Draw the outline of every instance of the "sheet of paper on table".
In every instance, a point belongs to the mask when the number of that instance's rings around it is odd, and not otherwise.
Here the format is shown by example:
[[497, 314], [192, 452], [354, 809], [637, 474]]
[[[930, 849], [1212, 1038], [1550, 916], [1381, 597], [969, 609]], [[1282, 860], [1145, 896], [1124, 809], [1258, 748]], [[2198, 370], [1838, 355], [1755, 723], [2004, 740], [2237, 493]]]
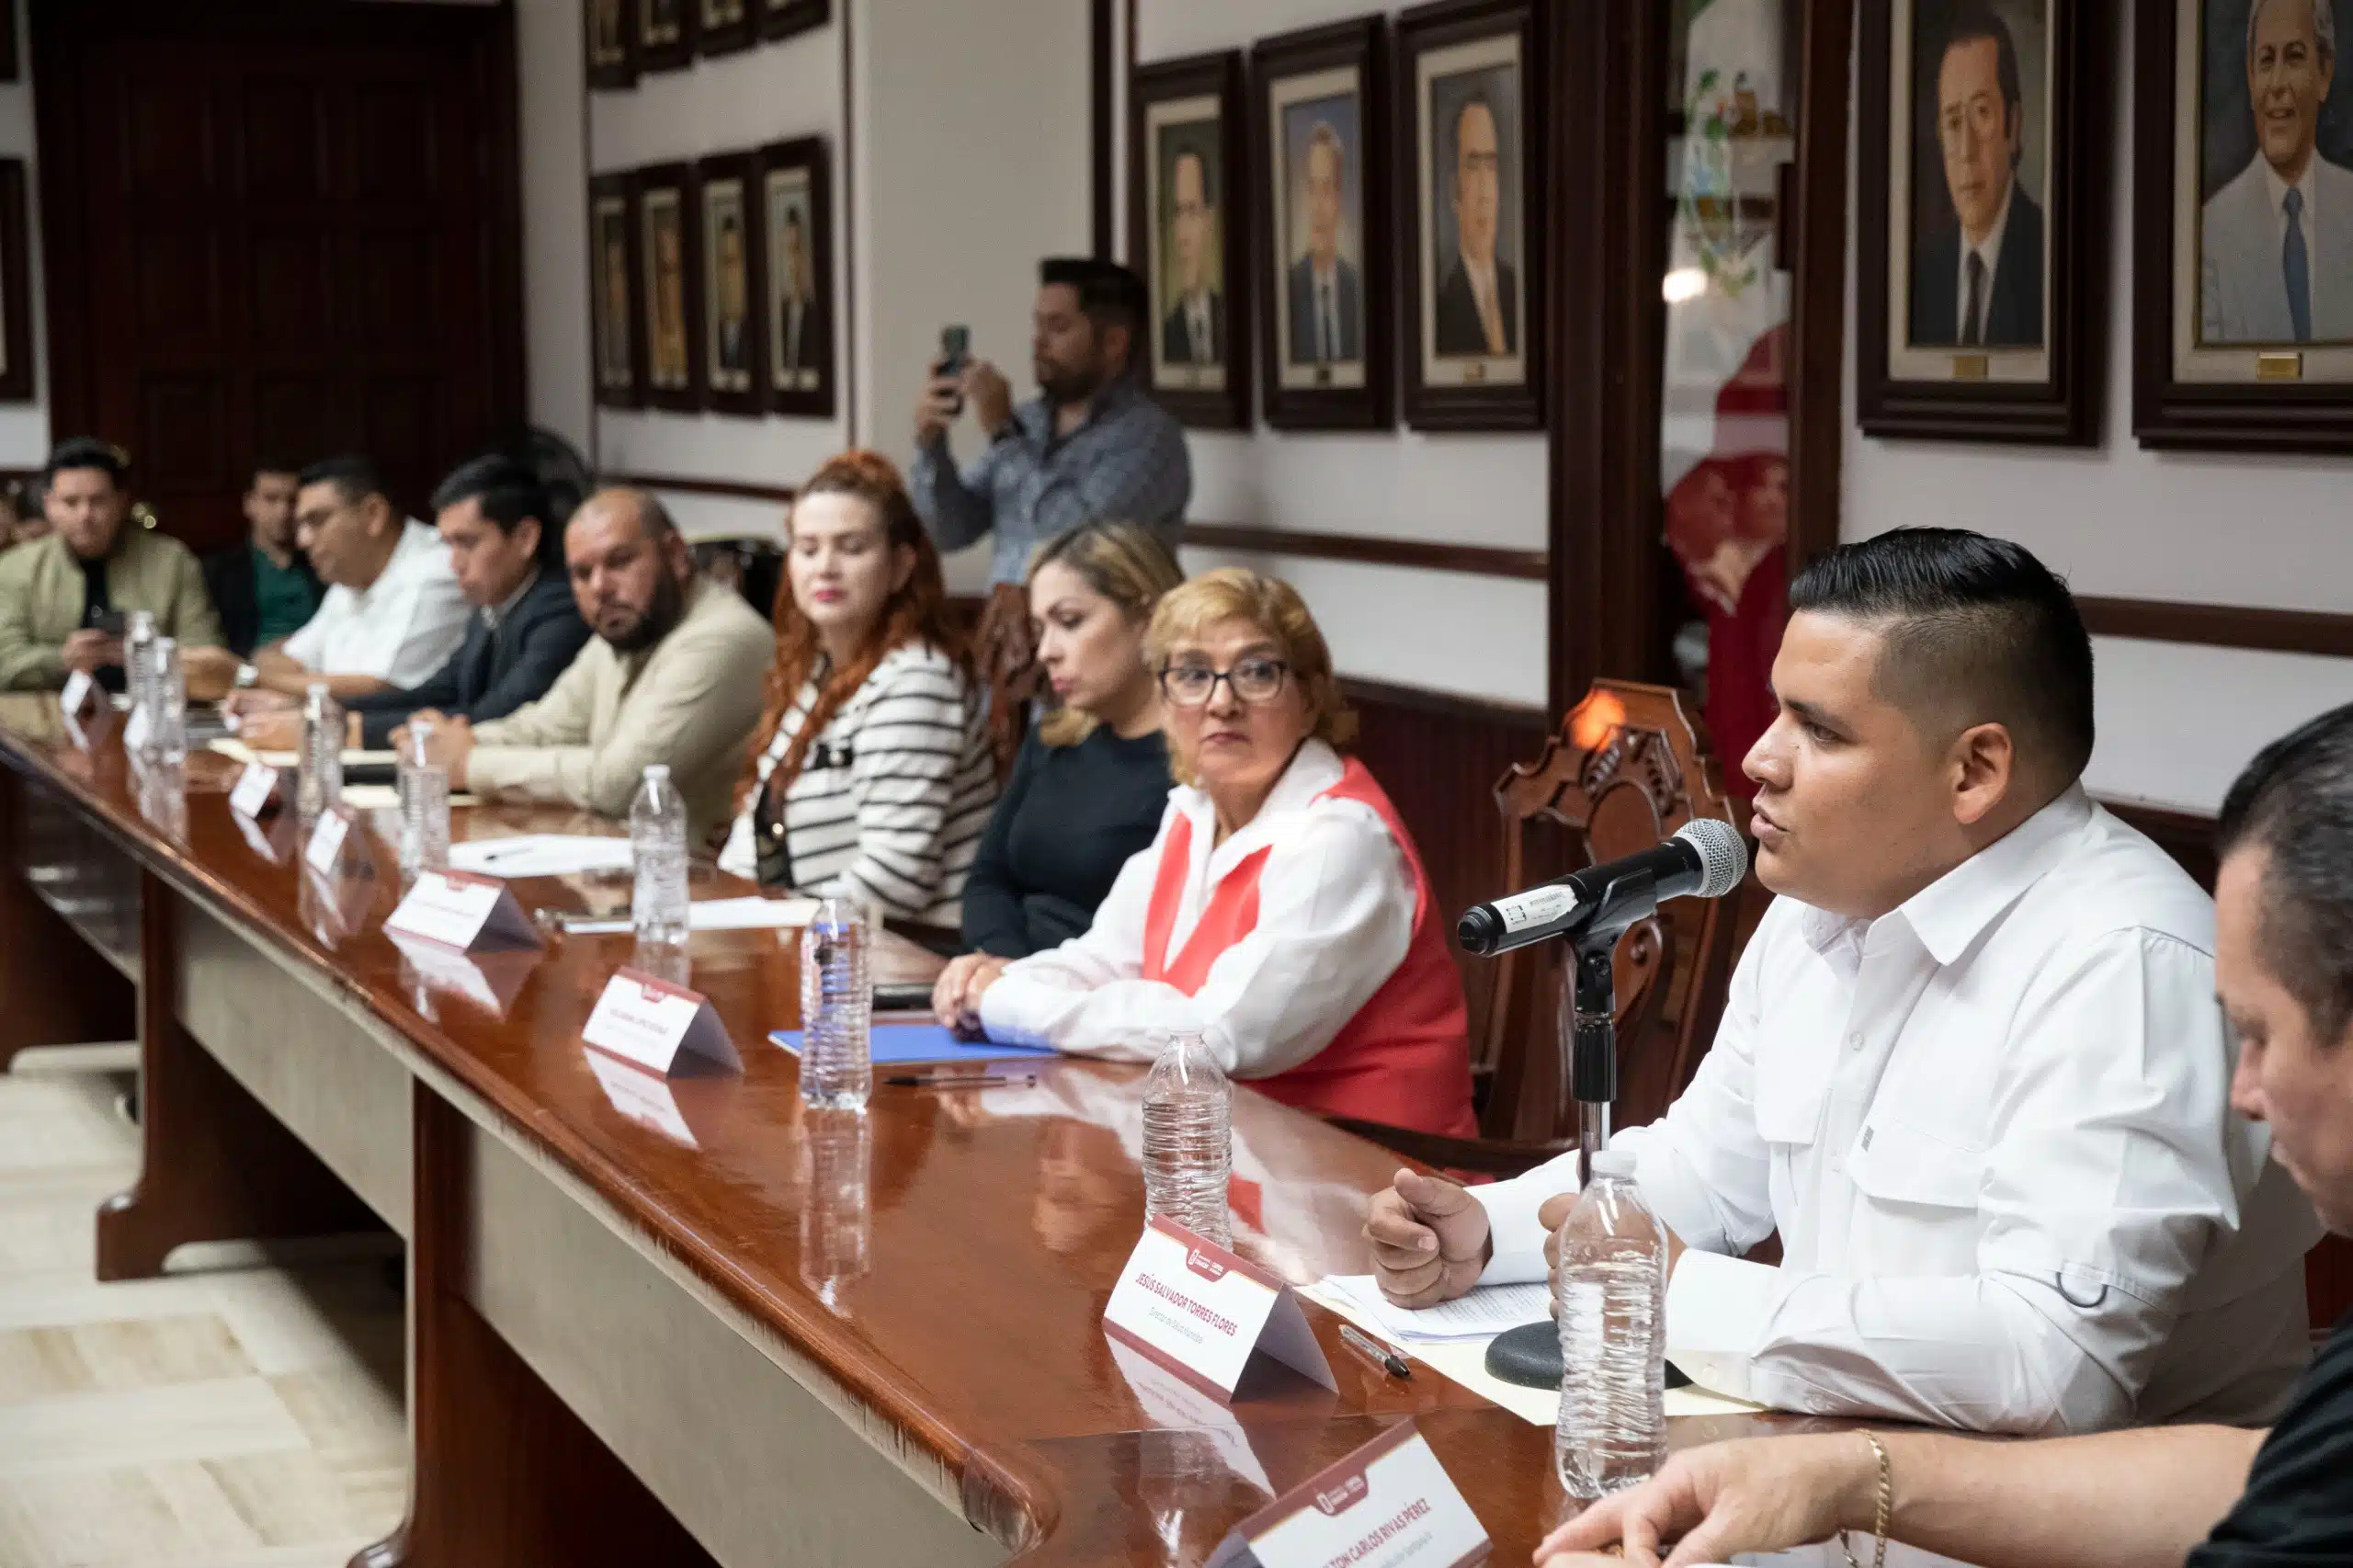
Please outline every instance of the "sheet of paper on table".
[[[755, 895], [735, 898], [701, 901], [690, 903], [689, 929], [697, 931], [803, 927], [815, 916], [820, 901], [801, 898], [773, 899]], [[625, 915], [605, 918], [567, 917], [562, 926], [570, 935], [606, 934], [631, 931], [634, 925], [631, 916]]]
[[[206, 748], [241, 764], [258, 762], [264, 766], [283, 769], [298, 768], [300, 762], [299, 753], [292, 750], [254, 750], [236, 738], [224, 736], [208, 740]], [[379, 750], [347, 748], [342, 752], [342, 761], [347, 767], [363, 766], [392, 767], [398, 762], [397, 754], [390, 749]]]
[[559, 876], [603, 870], [628, 871], [632, 866], [631, 844], [626, 837], [575, 835], [527, 834], [492, 839], [466, 841], [450, 846], [451, 869], [506, 879]]
[[[1558, 1423], [1559, 1392], [1506, 1383], [1487, 1374], [1484, 1366], [1486, 1349], [1495, 1334], [1471, 1338], [1410, 1339], [1391, 1331], [1381, 1318], [1355, 1294], [1358, 1288], [1378, 1294], [1370, 1277], [1333, 1277], [1297, 1289], [1298, 1292], [1401, 1350], [1404, 1355], [1536, 1426], [1552, 1426]], [[1665, 1391], [1665, 1414], [1671, 1417], [1751, 1413], [1762, 1407], [1688, 1387]]]
[[[343, 804], [356, 811], [397, 811], [400, 804], [397, 787], [392, 785], [353, 784], [345, 786], [341, 793]], [[477, 798], [468, 791], [451, 793], [449, 803], [452, 808], [478, 804]], [[398, 837], [399, 824], [396, 817], [389, 828], [390, 836]]]

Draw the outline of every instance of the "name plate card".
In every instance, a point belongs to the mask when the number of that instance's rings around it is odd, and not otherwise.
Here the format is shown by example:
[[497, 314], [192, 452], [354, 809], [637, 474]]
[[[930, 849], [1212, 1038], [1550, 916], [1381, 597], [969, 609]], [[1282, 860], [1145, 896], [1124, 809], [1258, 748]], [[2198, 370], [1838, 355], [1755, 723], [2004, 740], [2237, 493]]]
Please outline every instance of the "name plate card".
[[97, 682], [87, 671], [76, 670], [69, 675], [59, 699], [62, 713], [76, 717], [83, 715], [99, 690]]
[[1256, 1564], [1261, 1568], [1325, 1568], [1336, 1563], [1362, 1568], [1466, 1568], [1487, 1558], [1492, 1547], [1486, 1532], [1410, 1419], [1402, 1422], [1240, 1523], [1208, 1560], [1208, 1568]]
[[1221, 1400], [1231, 1400], [1255, 1354], [1286, 1365], [1329, 1390], [1336, 1388], [1330, 1368], [1293, 1291], [1275, 1274], [1164, 1219], [1152, 1220], [1122, 1270], [1105, 1311], [1105, 1332]]
[[425, 869], [385, 923], [386, 932], [417, 937], [462, 951], [485, 951], [542, 946], [534, 926], [502, 881], [464, 872]]
[[278, 770], [256, 763], [246, 765], [230, 793], [229, 802], [233, 811], [242, 817], [256, 821], [268, 811], [278, 798], [279, 777]]
[[675, 1074], [690, 1057], [731, 1072], [741, 1072], [741, 1058], [709, 1001], [700, 994], [625, 966], [609, 980], [584, 1029], [584, 1042], [666, 1076]]
[[339, 807], [322, 812], [314, 824], [305, 848], [305, 864], [322, 876], [332, 878], [338, 869], [341, 854], [352, 824], [352, 818], [347, 810]]

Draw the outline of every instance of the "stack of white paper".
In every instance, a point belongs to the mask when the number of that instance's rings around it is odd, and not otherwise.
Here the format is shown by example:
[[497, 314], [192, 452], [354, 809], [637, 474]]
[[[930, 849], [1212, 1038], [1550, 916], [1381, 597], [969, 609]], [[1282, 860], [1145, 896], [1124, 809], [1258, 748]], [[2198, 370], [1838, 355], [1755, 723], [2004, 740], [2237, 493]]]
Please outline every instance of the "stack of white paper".
[[450, 851], [450, 869], [505, 879], [561, 876], [594, 871], [628, 870], [633, 866], [631, 840], [621, 836], [529, 834], [452, 845]]
[[1410, 1342], [1485, 1338], [1549, 1317], [1549, 1291], [1544, 1282], [1535, 1282], [1480, 1287], [1459, 1298], [1424, 1309], [1402, 1309], [1385, 1300], [1371, 1276], [1332, 1277], [1324, 1282], [1344, 1291], [1371, 1313], [1389, 1335]]

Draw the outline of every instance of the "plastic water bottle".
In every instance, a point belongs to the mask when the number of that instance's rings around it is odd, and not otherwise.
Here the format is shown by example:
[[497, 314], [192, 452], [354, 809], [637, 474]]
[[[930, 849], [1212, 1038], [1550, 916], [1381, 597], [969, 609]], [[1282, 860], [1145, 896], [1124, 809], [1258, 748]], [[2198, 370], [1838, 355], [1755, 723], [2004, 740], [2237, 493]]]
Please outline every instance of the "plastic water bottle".
[[1199, 1031], [1174, 1032], [1152, 1069], [1144, 1093], [1142, 1119], [1142, 1160], [1147, 1219], [1165, 1218], [1221, 1246], [1231, 1246], [1229, 1187], [1232, 1161], [1232, 1085]]
[[1564, 1375], [1556, 1433], [1556, 1461], [1567, 1495], [1586, 1502], [1647, 1480], [1665, 1460], [1664, 1381], [1665, 1250], [1665, 1231], [1640, 1195], [1633, 1151], [1602, 1150], [1592, 1156], [1591, 1178], [1559, 1233], [1555, 1296]]
[[184, 765], [188, 754], [185, 675], [179, 650], [175, 638], [154, 638], [149, 655], [146, 699], [148, 720], [142, 752], [144, 759], [168, 767]]
[[800, 1063], [801, 1094], [807, 1106], [857, 1110], [866, 1106], [871, 1094], [870, 1029], [873, 999], [869, 978], [870, 937], [864, 910], [856, 900], [836, 896], [825, 898], [801, 936], [800, 958], [803, 1040]]
[[412, 720], [407, 726], [407, 744], [398, 760], [397, 776], [400, 814], [400, 869], [410, 877], [426, 869], [448, 866], [450, 835], [449, 775], [447, 768], [427, 759], [427, 744], [432, 730], [431, 722]]
[[131, 614], [125, 639], [125, 692], [130, 699], [130, 712], [134, 715], [148, 703], [153, 665], [153, 653], [157, 633], [153, 613], [144, 610], [134, 610]]
[[344, 712], [324, 682], [309, 683], [303, 708], [298, 787], [298, 814], [306, 823], [342, 804], [342, 756], [346, 730]]
[[634, 870], [632, 913], [635, 934], [640, 942], [680, 945], [687, 941], [689, 928], [686, 806], [665, 764], [651, 764], [643, 769], [642, 781], [631, 807], [630, 823]]

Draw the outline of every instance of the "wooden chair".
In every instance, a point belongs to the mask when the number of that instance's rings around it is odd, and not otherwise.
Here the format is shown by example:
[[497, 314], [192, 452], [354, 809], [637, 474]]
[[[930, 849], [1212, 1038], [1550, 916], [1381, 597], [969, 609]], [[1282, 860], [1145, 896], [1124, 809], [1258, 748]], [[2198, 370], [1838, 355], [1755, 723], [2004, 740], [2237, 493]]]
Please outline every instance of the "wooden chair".
[[1025, 592], [999, 588], [983, 602], [973, 639], [974, 665], [987, 694], [987, 721], [992, 749], [1000, 785], [1008, 778], [1037, 704], [1046, 701], [1049, 690], [1045, 671], [1037, 660]]
[[[1674, 688], [1603, 679], [1565, 719], [1533, 762], [1514, 765], [1495, 788], [1495, 800], [1505, 820], [1505, 860], [1495, 891], [1501, 893], [1649, 847], [1698, 816], [1716, 817], [1745, 831], [1745, 805], [1726, 796], [1702, 726]], [[1343, 1119], [1339, 1124], [1402, 1153], [1444, 1168], [1515, 1175], [1575, 1147], [1578, 1108], [1571, 1094], [1561, 952], [1550, 943], [1490, 961], [1485, 1026], [1472, 1048], [1481, 1108], [1481, 1136], [1456, 1140]], [[1620, 1089], [1613, 1124], [1636, 1125], [1656, 1119], [1688, 1083], [1708, 1046], [1723, 1006], [1753, 878], [1724, 900], [1676, 900], [1625, 933], [1615, 955]]]

